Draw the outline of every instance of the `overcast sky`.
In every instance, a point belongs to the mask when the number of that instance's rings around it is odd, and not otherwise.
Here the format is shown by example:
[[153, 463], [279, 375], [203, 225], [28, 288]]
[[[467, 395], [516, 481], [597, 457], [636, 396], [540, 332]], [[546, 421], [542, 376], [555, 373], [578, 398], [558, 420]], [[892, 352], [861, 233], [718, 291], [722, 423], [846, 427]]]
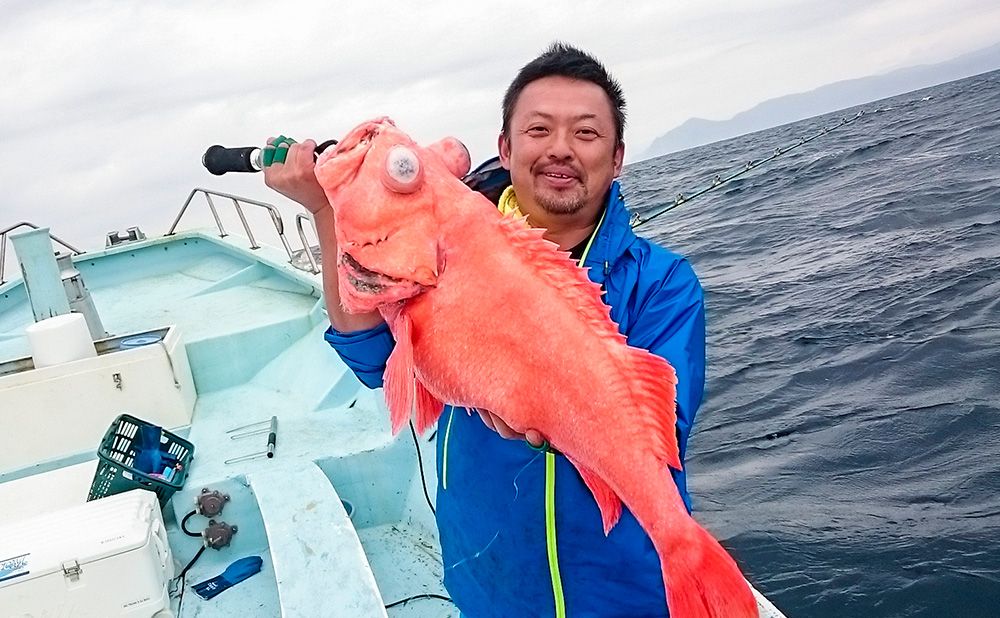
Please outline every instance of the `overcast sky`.
[[200, 167], [200, 156], [209, 144], [254, 145], [279, 132], [300, 139], [339, 137], [363, 119], [387, 113], [419, 142], [427, 143], [449, 133], [467, 142], [475, 162], [494, 155], [501, 95], [517, 69], [557, 38], [579, 46], [601, 58], [623, 85], [628, 103], [627, 153], [640, 154], [654, 138], [693, 116], [722, 120], [769, 98], [912, 65], [946, 60], [1000, 41], [1000, 4], [993, 0], [759, 0], [745, 3], [698, 0], [591, 2], [554, 0], [523, 2], [327, 2], [173, 1], [0, 0], [3, 18], [0, 22], [0, 131], [4, 155], [0, 170], [0, 228], [24, 219], [50, 226], [54, 233], [93, 249], [103, 243], [103, 232], [138, 224], [149, 234], [163, 234], [192, 187], [201, 186], [281, 202], [263, 187], [260, 175], [213, 177]]

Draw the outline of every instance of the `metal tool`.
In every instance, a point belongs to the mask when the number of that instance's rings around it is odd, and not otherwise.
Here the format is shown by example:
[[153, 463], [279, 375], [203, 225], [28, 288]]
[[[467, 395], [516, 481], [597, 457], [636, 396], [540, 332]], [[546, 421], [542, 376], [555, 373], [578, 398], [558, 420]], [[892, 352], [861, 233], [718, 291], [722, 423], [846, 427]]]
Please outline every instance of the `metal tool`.
[[[231, 439], [238, 439], [267, 432], [273, 430], [272, 428], [276, 426], [276, 416], [272, 416], [271, 421], [261, 421], [228, 430], [226, 433], [231, 435]], [[265, 427], [266, 424], [270, 426]]]
[[[268, 437], [266, 450], [237, 457], [225, 460], [224, 464], [230, 464], [262, 457], [273, 458], [276, 449], [277, 423], [277, 416], [272, 416], [270, 421], [263, 421], [232, 429], [226, 432], [234, 435], [229, 436], [234, 440], [260, 434], [267, 433]], [[269, 425], [266, 427], [261, 427], [264, 423]], [[252, 429], [259, 426], [259, 429]]]

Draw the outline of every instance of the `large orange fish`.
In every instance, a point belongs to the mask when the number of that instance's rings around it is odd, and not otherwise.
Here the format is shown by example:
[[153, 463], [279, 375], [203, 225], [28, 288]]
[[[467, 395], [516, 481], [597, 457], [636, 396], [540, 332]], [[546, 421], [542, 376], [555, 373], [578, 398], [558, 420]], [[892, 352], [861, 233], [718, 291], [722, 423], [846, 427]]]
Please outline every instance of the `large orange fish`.
[[[334, 208], [338, 253], [336, 257], [342, 306], [349, 312], [381, 311], [397, 341], [384, 374], [385, 395], [396, 432], [414, 415], [419, 432], [436, 422], [445, 403], [492, 411], [518, 432], [535, 429], [572, 462], [598, 502], [606, 534], [618, 522], [623, 501], [650, 537], [659, 554], [670, 614], [675, 617], [749, 618], [757, 616], [755, 599], [737, 566], [718, 542], [689, 516], [666, 466], [681, 467], [675, 430], [675, 373], [665, 359], [629, 346], [615, 326], [595, 284], [567, 256], [522, 219], [502, 215], [483, 196], [468, 189], [458, 178], [469, 169], [468, 153], [454, 139], [421, 148], [386, 117], [362, 124], [317, 161], [316, 175]], [[629, 414], [608, 414], [619, 409], [631, 410]]]

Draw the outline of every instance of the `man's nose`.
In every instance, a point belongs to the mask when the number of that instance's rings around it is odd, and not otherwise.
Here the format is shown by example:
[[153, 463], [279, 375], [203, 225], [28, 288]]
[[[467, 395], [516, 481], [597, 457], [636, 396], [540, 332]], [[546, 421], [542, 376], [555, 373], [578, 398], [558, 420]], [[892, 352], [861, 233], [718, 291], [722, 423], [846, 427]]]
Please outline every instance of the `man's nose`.
[[553, 132], [549, 141], [547, 154], [551, 159], [564, 160], [571, 159], [573, 156], [572, 142], [571, 141], [572, 136], [569, 131], [559, 130]]

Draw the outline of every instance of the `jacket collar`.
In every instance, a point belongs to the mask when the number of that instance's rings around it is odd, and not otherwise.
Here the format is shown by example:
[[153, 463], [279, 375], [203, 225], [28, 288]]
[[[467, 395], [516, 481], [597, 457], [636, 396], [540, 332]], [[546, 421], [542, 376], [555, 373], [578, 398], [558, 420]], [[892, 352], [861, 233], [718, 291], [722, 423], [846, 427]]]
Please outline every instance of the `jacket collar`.
[[598, 229], [594, 242], [583, 266], [589, 269], [588, 273], [591, 280], [602, 285], [611, 268], [633, 242], [636, 237], [630, 226], [631, 215], [626, 207], [619, 182], [615, 180], [611, 185], [603, 218]]

